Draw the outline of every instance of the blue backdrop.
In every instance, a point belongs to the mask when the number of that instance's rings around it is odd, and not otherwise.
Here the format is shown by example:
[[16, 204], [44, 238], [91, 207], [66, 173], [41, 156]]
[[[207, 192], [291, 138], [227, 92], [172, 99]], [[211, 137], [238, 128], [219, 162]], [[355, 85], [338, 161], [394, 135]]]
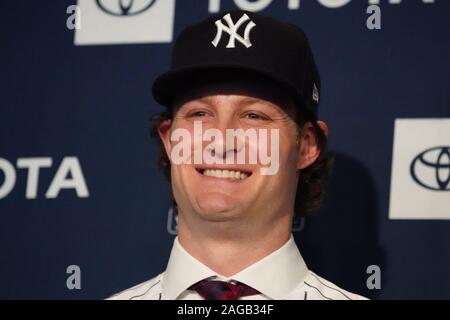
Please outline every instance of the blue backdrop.
[[[168, 213], [170, 196], [169, 186], [156, 167], [157, 149], [148, 134], [148, 117], [161, 109], [151, 97], [150, 88], [155, 77], [168, 68], [172, 43], [168, 41], [115, 44], [74, 45], [75, 30], [67, 29], [67, 7], [78, 3], [69, 0], [15, 1], [0, 1], [1, 22], [0, 37], [0, 187], [3, 191], [0, 201], [0, 298], [103, 298], [150, 278], [164, 270], [173, 240], [174, 221]], [[396, 118], [449, 118], [450, 1], [437, 0], [433, 3], [411, 0], [396, 4], [381, 0], [381, 30], [369, 30], [366, 25], [368, 1], [349, 1], [338, 8], [329, 8], [324, 1], [302, 0], [299, 8], [288, 8], [288, 1], [275, 0], [259, 12], [300, 25], [309, 36], [322, 77], [323, 88], [319, 115], [330, 126], [330, 147], [335, 156], [335, 167], [324, 208], [319, 213], [303, 222], [303, 229], [294, 233], [308, 266], [320, 275], [351, 291], [373, 298], [450, 298], [450, 219], [389, 219], [389, 210], [394, 124]], [[208, 0], [186, 1], [178, 0], [174, 9], [173, 36], [186, 26], [213, 14]], [[79, 168], [88, 192], [84, 195], [69, 187], [52, 196], [48, 190], [65, 160]], [[378, 265], [381, 271], [381, 290], [369, 290], [366, 286], [368, 265]], [[81, 271], [81, 289], [69, 290], [66, 284], [69, 265], [78, 265]], [[42, 158], [48, 163], [37, 172], [37, 181], [22, 163]], [[221, 0], [220, 12], [238, 8], [236, 2]], [[83, 17], [89, 15], [81, 10], [81, 28], [89, 28], [90, 21], [83, 25]], [[137, 19], [139, 14], [111, 19]], [[441, 195], [450, 201], [450, 194], [444, 190]], [[73, 170], [66, 178], [75, 178]]]

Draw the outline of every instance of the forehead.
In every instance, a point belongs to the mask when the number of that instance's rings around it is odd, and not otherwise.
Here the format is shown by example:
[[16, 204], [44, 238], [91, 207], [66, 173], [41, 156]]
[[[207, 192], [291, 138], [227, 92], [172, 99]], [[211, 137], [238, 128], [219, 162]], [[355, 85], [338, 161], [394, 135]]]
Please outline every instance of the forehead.
[[268, 105], [272, 105], [290, 114], [294, 111], [295, 107], [292, 99], [281, 87], [272, 82], [259, 80], [257, 81], [249, 79], [224, 79], [222, 80], [216, 80], [209, 82], [203, 82], [195, 84], [183, 90], [179, 90], [174, 100], [174, 108], [177, 109], [189, 102], [199, 100], [212, 103], [221, 97], [234, 95], [239, 97], [239, 101], [246, 102], [254, 100], [262, 102]]

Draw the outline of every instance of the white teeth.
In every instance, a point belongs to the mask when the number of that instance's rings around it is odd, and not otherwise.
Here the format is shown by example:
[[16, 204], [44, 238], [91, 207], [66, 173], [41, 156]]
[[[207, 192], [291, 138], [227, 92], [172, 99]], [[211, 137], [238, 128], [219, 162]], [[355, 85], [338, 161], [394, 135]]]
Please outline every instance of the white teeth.
[[240, 171], [228, 170], [217, 170], [207, 169], [203, 171], [203, 175], [221, 178], [226, 178], [240, 180], [246, 179], [248, 177], [246, 173]]

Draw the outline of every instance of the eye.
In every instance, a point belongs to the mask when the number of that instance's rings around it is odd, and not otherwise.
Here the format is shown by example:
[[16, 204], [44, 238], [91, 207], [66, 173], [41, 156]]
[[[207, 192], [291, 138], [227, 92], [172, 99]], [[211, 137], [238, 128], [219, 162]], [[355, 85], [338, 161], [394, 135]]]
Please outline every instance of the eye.
[[245, 116], [246, 118], [252, 120], [268, 120], [268, 117], [255, 112], [249, 112], [245, 114]]
[[206, 111], [198, 110], [197, 111], [193, 111], [188, 114], [189, 117], [205, 117], [207, 115]]
[[202, 117], [206, 115], [206, 112], [202, 111], [197, 111], [192, 114], [195, 116], [197, 116]]

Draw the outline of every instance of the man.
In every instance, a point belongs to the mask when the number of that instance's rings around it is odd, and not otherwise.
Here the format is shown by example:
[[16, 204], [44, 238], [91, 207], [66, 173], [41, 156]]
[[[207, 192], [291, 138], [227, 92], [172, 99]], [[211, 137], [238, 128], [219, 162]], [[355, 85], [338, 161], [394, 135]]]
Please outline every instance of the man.
[[[175, 205], [178, 211], [178, 231], [166, 270], [154, 278], [111, 297], [117, 299], [361, 299], [360, 296], [347, 292], [309, 271], [292, 237], [291, 230], [294, 217], [308, 213], [319, 206], [323, 193], [324, 180], [329, 168], [329, 160], [325, 154], [328, 129], [325, 123], [317, 120], [320, 86], [319, 76], [307, 38], [298, 27], [250, 12], [234, 11], [227, 14], [213, 17], [185, 29], [177, 38], [174, 49], [171, 70], [157, 78], [153, 86], [154, 99], [168, 108], [156, 122], [156, 131], [164, 149], [160, 163], [171, 181]], [[252, 150], [259, 156], [258, 161], [250, 161]], [[210, 129], [209, 138], [202, 135]], [[265, 136], [258, 133], [270, 133]]]

